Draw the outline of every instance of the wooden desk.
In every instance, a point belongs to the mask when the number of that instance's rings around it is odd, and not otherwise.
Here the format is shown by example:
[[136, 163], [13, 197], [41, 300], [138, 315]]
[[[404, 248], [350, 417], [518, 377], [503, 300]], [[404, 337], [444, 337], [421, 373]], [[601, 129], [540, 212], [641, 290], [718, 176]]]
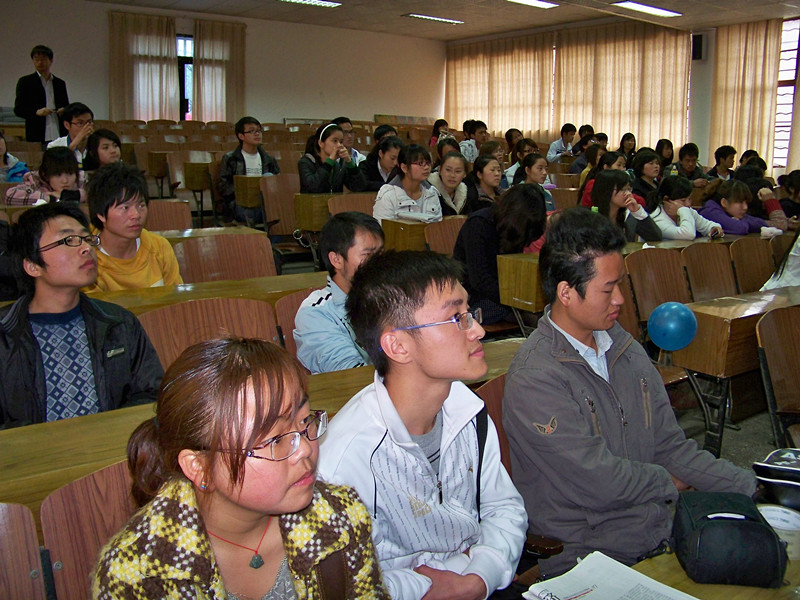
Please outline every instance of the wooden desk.
[[796, 600], [800, 595], [800, 562], [796, 561], [789, 562], [784, 579], [789, 584], [777, 589], [768, 589], [753, 587], [699, 584], [692, 581], [686, 574], [674, 554], [665, 554], [640, 562], [631, 568], [655, 580], [702, 600]]
[[237, 297], [266, 300], [272, 304], [282, 297], [299, 290], [313, 287], [317, 288], [326, 286], [327, 272], [310, 272], [257, 278], [242, 280], [206, 282], [108, 292], [95, 292], [89, 296], [120, 305], [137, 314], [167, 305], [195, 299], [223, 297]]
[[[657, 242], [647, 242], [647, 246], [659, 248], [670, 248], [680, 250], [692, 244], [704, 243], [708, 243], [729, 245], [738, 239], [746, 236], [732, 235], [726, 235], [724, 238], [711, 240], [707, 237], [702, 237], [691, 240], [664, 240]], [[623, 250], [623, 256], [643, 248], [645, 242], [628, 242]], [[760, 234], [750, 234], [751, 237], [760, 237]]]
[[329, 218], [328, 199], [339, 194], [330, 193], [320, 194], [312, 194], [296, 193], [294, 197], [295, 209], [295, 214], [298, 228], [302, 230], [314, 232], [320, 231]]
[[[126, 447], [129, 436], [140, 423], [154, 415], [154, 404], [146, 404], [87, 416], [0, 431], [0, 502], [12, 502], [24, 504], [33, 510], [38, 525], [39, 507], [44, 498], [59, 487], [104, 467], [126, 458]], [[373, 381], [374, 369], [369, 366], [354, 369], [309, 376], [309, 396], [312, 409], [326, 409], [332, 417], [357, 392]], [[486, 376], [468, 383], [475, 386], [505, 372], [523, 339], [519, 338], [487, 343], [484, 347], [489, 370]]]
[[178, 230], [172, 230], [152, 231], [155, 233], [167, 239], [173, 246], [178, 243], [187, 239], [223, 235], [235, 235], [256, 234], [265, 235], [265, 232], [249, 227], [239, 226], [241, 227], [220, 227], [198, 228]]
[[501, 304], [515, 308], [532, 312], [538, 312], [543, 310], [547, 303], [540, 281], [538, 265], [538, 254], [530, 253], [526, 254], [497, 255], [498, 276]]
[[403, 219], [394, 220], [382, 219], [381, 223], [385, 236], [385, 248], [396, 250], [425, 250], [426, 246], [424, 234], [424, 228], [430, 223]]

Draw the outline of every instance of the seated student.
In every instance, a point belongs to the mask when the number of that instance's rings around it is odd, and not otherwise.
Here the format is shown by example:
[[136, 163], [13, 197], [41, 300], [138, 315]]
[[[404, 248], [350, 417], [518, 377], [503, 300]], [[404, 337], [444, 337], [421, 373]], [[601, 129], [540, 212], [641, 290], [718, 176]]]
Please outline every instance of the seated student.
[[399, 173], [398, 158], [400, 152], [404, 145], [402, 140], [395, 136], [385, 136], [375, 146], [364, 161], [359, 165], [366, 181], [366, 191], [377, 191], [384, 185], [396, 177]]
[[532, 139], [528, 138], [523, 138], [517, 141], [513, 155], [514, 163], [503, 172], [505, 177], [510, 183], [510, 185], [515, 185], [524, 181], [524, 169], [520, 172], [520, 167], [522, 166], [522, 162], [526, 156], [532, 153], [538, 153], [538, 147]]
[[574, 174], [579, 174], [585, 170], [588, 164], [588, 160], [585, 153], [587, 148], [592, 144], [597, 143], [594, 134], [585, 134], [572, 148], [572, 153], [577, 157], [570, 166], [569, 173]]
[[679, 161], [675, 163], [663, 171], [663, 176], [677, 175], [685, 178], [692, 182], [692, 186], [696, 188], [704, 188], [708, 183], [708, 179], [702, 167], [698, 164], [699, 150], [696, 144], [689, 142], [681, 147], [679, 151]]
[[469, 163], [474, 163], [479, 154], [479, 149], [481, 145], [489, 141], [489, 135], [487, 130], [487, 126], [483, 121], [477, 120], [471, 120], [466, 122], [464, 132], [466, 139], [459, 144], [460, 151], [465, 157]]
[[467, 188], [467, 212], [472, 212], [490, 206], [496, 202], [501, 193], [500, 184], [503, 171], [501, 165], [493, 155], [482, 155], [475, 159], [472, 170], [465, 181]]
[[600, 145], [605, 149], [607, 150], [608, 144], [609, 139], [607, 134], [602, 132], [600, 132], [595, 134], [595, 137]]
[[661, 168], [660, 172], [663, 176], [668, 171], [673, 161], [674, 155], [674, 151], [672, 142], [669, 139], [663, 138], [657, 141], [655, 148], [655, 152], [660, 160]]
[[[206, 340], [186, 349], [169, 369], [157, 401], [156, 416], [140, 424], [128, 440], [128, 459], [133, 480], [132, 495], [141, 508], [103, 548], [92, 578], [92, 598], [201, 598], [205, 599], [274, 598], [310, 599], [336, 597], [335, 589], [347, 590], [348, 599], [388, 599], [372, 541], [369, 514], [353, 490], [317, 481], [318, 440], [327, 430], [327, 413], [309, 409], [306, 380], [298, 364], [280, 347], [264, 340], [240, 339]], [[320, 566], [324, 558], [329, 568]]]
[[172, 246], [165, 238], [144, 229], [147, 218], [147, 186], [143, 173], [136, 168], [122, 163], [115, 163], [96, 170], [88, 186], [88, 198], [91, 222], [99, 234], [98, 271], [97, 281], [87, 288], [87, 292], [143, 288], [183, 283]]
[[585, 151], [585, 155], [587, 163], [586, 167], [581, 171], [579, 181], [579, 187], [584, 185], [587, 178], [592, 171], [597, 168], [598, 162], [606, 152], [606, 149], [599, 143], [589, 145]]
[[501, 191], [508, 189], [510, 186], [510, 182], [505, 175], [505, 152], [499, 142], [492, 140], [481, 145], [479, 149], [479, 156], [492, 156], [497, 160], [501, 170], [501, 177], [499, 187]]
[[591, 124], [583, 124], [578, 129], [578, 137], [581, 138], [588, 134], [595, 135], [595, 130]]
[[115, 132], [107, 129], [98, 129], [89, 136], [86, 147], [86, 155], [84, 159], [83, 167], [84, 171], [93, 171], [103, 166], [115, 163], [121, 160], [121, 143], [120, 139]]
[[515, 151], [517, 143], [525, 137], [520, 130], [515, 128], [511, 128], [506, 131], [504, 135], [507, 145], [507, 154], [508, 162], [514, 162], [516, 158]]
[[715, 166], [708, 172], [707, 176], [713, 178], [715, 177], [726, 181], [731, 179], [733, 175], [733, 169], [735, 158], [737, 152], [735, 148], [729, 145], [725, 145], [715, 149]]
[[454, 137], [446, 135], [443, 135], [439, 140], [436, 146], [437, 152], [437, 160], [431, 172], [437, 172], [443, 159], [447, 154], [454, 153], [461, 154], [460, 145]]
[[[273, 175], [281, 173], [277, 161], [262, 148], [261, 143], [263, 132], [261, 123], [252, 116], [244, 116], [236, 122], [234, 130], [240, 144], [232, 151], [225, 154], [222, 158], [219, 170], [217, 188], [221, 198], [221, 209], [223, 220], [231, 223], [235, 217], [241, 221], [246, 221], [245, 213], [237, 210], [235, 199], [235, 190], [234, 179], [235, 175], [243, 175], [259, 177], [265, 175]], [[259, 220], [263, 220], [262, 214]]]
[[[359, 343], [366, 349], [376, 368], [375, 381], [352, 398], [334, 418], [321, 448], [319, 472], [323, 480], [353, 486], [366, 504], [373, 521], [373, 537], [391, 598], [417, 600], [424, 598], [483, 599], [511, 582], [524, 541], [525, 517], [521, 499], [501, 463], [498, 439], [492, 419], [482, 420], [483, 402], [460, 381], [485, 376], [487, 368], [480, 340], [484, 336], [479, 309], [470, 313], [458, 263], [434, 252], [390, 251], [373, 257], [357, 271], [346, 307]], [[477, 432], [481, 422], [487, 426], [485, 438]]]
[[383, 248], [384, 232], [374, 218], [359, 212], [344, 212], [332, 216], [323, 227], [320, 235], [319, 248], [322, 259], [329, 273], [326, 287], [312, 292], [302, 303], [295, 318], [294, 339], [297, 345], [297, 358], [312, 374], [342, 370], [364, 365], [370, 361], [365, 351], [357, 344], [345, 312], [345, 302], [351, 287], [354, 275], [360, 265]]
[[785, 255], [770, 279], [762, 286], [761, 291], [766, 291], [783, 287], [794, 286], [800, 286], [800, 246], [797, 242], [800, 235], [800, 228], [795, 234], [790, 250]]
[[757, 151], [753, 149], [746, 149], [740, 157], [739, 164], [740, 167], [748, 164], [752, 161], [760, 157]]
[[548, 162], [555, 162], [559, 161], [562, 155], [571, 156], [572, 142], [577, 131], [576, 127], [571, 123], [565, 123], [562, 127], [560, 133], [560, 138], [551, 143], [546, 156]]
[[786, 231], [797, 227], [797, 221], [788, 219], [781, 204], [775, 196], [770, 182], [764, 179], [764, 170], [755, 164], [759, 157], [752, 157], [750, 162], [739, 167], [734, 174], [734, 178], [745, 183], [749, 188], [752, 194], [752, 199], [748, 206], [748, 214], [764, 220], [768, 226]]
[[442, 212], [437, 192], [431, 187], [427, 180], [431, 170], [431, 157], [426, 148], [417, 144], [410, 144], [401, 150], [398, 157], [400, 171], [396, 177], [381, 187], [377, 195], [373, 209], [373, 215], [379, 222], [383, 219], [408, 219], [426, 222], [442, 221]]
[[453, 152], [445, 155], [438, 172], [431, 173], [427, 180], [438, 194], [443, 217], [444, 216], [458, 215], [467, 213], [467, 188], [464, 182], [467, 172], [467, 162], [464, 156], [457, 152]]
[[671, 536], [671, 509], [681, 490], [691, 487], [703, 491], [720, 491], [753, 494], [756, 487], [754, 474], [701, 450], [679, 428], [662, 381], [644, 349], [616, 322], [623, 300], [619, 286], [626, 273], [622, 253], [626, 242], [622, 231], [603, 216], [581, 207], [568, 209], [549, 227], [539, 259], [539, 270], [548, 304], [535, 332], [522, 344], [508, 370], [503, 404], [503, 425], [509, 441], [514, 481], [524, 499], [531, 531], [563, 541], [564, 552], [539, 562], [543, 576], [556, 576], [575, 566], [576, 559], [598, 550], [630, 566]]
[[631, 186], [633, 193], [645, 199], [652, 193], [658, 189], [657, 179], [660, 173], [660, 161], [657, 154], [653, 151], [649, 150], [640, 150], [633, 159], [632, 164], [632, 168], [635, 178]]
[[632, 242], [640, 238], [646, 242], [662, 241], [662, 232], [650, 217], [646, 210], [637, 202], [631, 190], [630, 178], [625, 172], [617, 170], [606, 170], [597, 174], [591, 195], [593, 206], [597, 207], [599, 214], [607, 217], [624, 232], [627, 241]]
[[314, 135], [310, 136], [307, 142], [304, 155], [298, 162], [298, 170], [300, 181], [301, 193], [341, 193], [345, 184], [350, 191], [357, 192], [363, 191], [366, 187], [366, 180], [343, 143], [343, 134], [341, 126], [332, 123], [319, 126]]
[[63, 126], [69, 134], [53, 140], [48, 144], [46, 148], [67, 147], [73, 151], [80, 168], [83, 169], [83, 160], [86, 154], [87, 141], [94, 129], [93, 112], [84, 104], [77, 102], [66, 106], [61, 115]]
[[[625, 157], [617, 152], [606, 152], [599, 160], [596, 167], [587, 176], [582, 186], [579, 191], [578, 196], [580, 199], [580, 204], [588, 208], [592, 206], [591, 195], [597, 174], [605, 170], [616, 170], [625, 171]], [[643, 206], [645, 202], [643, 198], [640, 202]]]
[[692, 190], [692, 184], [686, 177], [671, 175], [663, 179], [656, 193], [652, 194], [647, 200], [646, 210], [661, 231], [664, 240], [693, 240], [698, 236], [707, 236], [711, 238], [724, 235], [723, 229], [719, 223], [711, 221], [701, 216], [691, 205], [690, 195]]
[[750, 233], [759, 233], [762, 227], [767, 227], [765, 220], [747, 214], [748, 205], [752, 200], [752, 194], [747, 185], [740, 181], [733, 180], [723, 182], [718, 188], [714, 197], [706, 202], [702, 208], [698, 211], [700, 215], [709, 220], [720, 224], [726, 234], [743, 235]]
[[355, 136], [354, 127], [350, 119], [343, 116], [341, 116], [331, 120], [331, 123], [338, 125], [341, 127], [343, 135], [343, 143], [349, 154], [356, 165], [358, 165], [367, 158], [352, 146], [354, 146]]
[[86, 202], [86, 195], [83, 185], [83, 171], [80, 171], [74, 155], [69, 149], [61, 147], [48, 149], [44, 152], [38, 173], [28, 172], [23, 177], [23, 183], [17, 185], [6, 190], [5, 202], [10, 205], [32, 205], [61, 200], [66, 200]]
[[97, 236], [90, 234], [85, 214], [75, 203], [47, 203], [25, 211], [12, 231], [11, 250], [18, 281], [25, 287], [25, 295], [14, 303], [0, 308], [0, 429], [69, 418], [154, 401], [163, 372], [158, 358], [143, 329], [133, 314], [117, 305], [89, 298], [79, 292], [81, 288], [93, 284], [97, 274], [95, 248], [99, 243]]
[[633, 158], [636, 153], [636, 139], [634, 133], [628, 132], [622, 136], [617, 152], [623, 155], [626, 160], [626, 169], [631, 167]]
[[552, 195], [548, 189], [542, 187], [547, 180], [548, 174], [548, 163], [545, 157], [537, 153], [533, 153], [526, 156], [522, 164], [525, 175], [524, 183], [536, 185], [540, 189], [544, 196], [546, 204], [546, 210], [549, 212], [556, 210], [556, 207]]
[[784, 197], [779, 200], [780, 204], [788, 218], [792, 219], [796, 219], [800, 218], [800, 170], [794, 170], [789, 173], [779, 176], [777, 182], [781, 189], [784, 193]]
[[25, 173], [29, 171], [26, 163], [21, 161], [7, 151], [7, 144], [2, 132], [0, 130], [0, 183], [14, 183], [21, 182]]
[[383, 124], [376, 127], [373, 133], [374, 144], [377, 145], [383, 138], [393, 136], [398, 136], [398, 131], [392, 126], [387, 124]]
[[445, 119], [437, 119], [433, 125], [431, 137], [429, 141], [429, 146], [432, 150], [432, 148], [436, 147], [441, 137], [446, 136], [450, 134], [448, 123]]
[[545, 198], [540, 186], [533, 184], [518, 184], [505, 193], [497, 204], [472, 212], [459, 232], [452, 256], [464, 269], [463, 284], [469, 295], [469, 306], [481, 309], [485, 323], [492, 324], [511, 317], [511, 308], [501, 305], [497, 261], [497, 255], [521, 253], [525, 247], [542, 236], [545, 230], [546, 216]]

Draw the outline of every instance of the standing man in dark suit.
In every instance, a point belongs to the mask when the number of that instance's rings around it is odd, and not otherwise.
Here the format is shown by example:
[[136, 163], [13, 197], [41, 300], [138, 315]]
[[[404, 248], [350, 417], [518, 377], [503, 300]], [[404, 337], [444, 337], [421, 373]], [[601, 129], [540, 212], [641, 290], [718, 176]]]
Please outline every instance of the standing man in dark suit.
[[63, 80], [51, 74], [50, 70], [53, 60], [53, 51], [44, 45], [37, 45], [31, 51], [31, 56], [36, 72], [20, 78], [17, 83], [14, 113], [26, 121], [26, 140], [43, 143], [52, 141], [65, 134], [60, 117], [62, 110], [69, 102], [66, 85]]

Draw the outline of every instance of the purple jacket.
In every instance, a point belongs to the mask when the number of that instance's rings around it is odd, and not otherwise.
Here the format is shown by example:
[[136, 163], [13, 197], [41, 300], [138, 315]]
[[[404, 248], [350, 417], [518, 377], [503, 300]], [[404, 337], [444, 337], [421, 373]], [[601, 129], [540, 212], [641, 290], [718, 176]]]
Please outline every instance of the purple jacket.
[[698, 212], [702, 217], [720, 224], [726, 234], [743, 235], [750, 233], [759, 233], [761, 228], [768, 225], [763, 219], [747, 214], [740, 220], [731, 217], [717, 201], [713, 200], [708, 200]]

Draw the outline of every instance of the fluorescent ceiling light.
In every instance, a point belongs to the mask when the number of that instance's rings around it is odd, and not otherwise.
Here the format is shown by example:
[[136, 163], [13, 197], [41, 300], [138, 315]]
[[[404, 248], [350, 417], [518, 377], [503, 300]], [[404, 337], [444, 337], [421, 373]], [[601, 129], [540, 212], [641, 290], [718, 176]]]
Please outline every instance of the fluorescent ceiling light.
[[402, 15], [402, 16], [420, 19], [451, 24], [463, 24], [463, 21], [444, 18], [412, 13]]
[[280, 0], [286, 2], [307, 5], [321, 7], [337, 7], [341, 5], [341, 2], [336, 2], [325, 0]]
[[541, 0], [506, 0], [508, 1], [526, 5], [538, 8], [547, 9], [559, 6], [554, 3]]
[[683, 16], [682, 13], [675, 12], [642, 4], [637, 2], [629, 1], [615, 2], [612, 6], [617, 6], [623, 8], [653, 15], [663, 17], [672, 17]]

